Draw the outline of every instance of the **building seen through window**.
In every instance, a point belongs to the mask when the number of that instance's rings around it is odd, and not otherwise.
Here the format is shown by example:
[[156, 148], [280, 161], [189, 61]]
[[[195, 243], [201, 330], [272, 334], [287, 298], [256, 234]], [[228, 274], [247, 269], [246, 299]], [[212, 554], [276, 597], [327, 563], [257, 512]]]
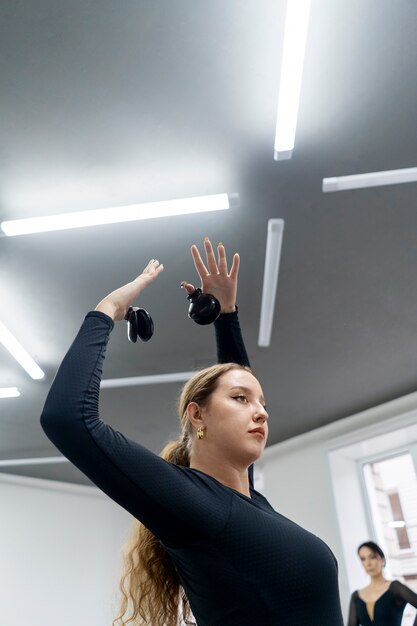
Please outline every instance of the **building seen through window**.
[[[386, 574], [388, 578], [397, 579], [407, 585], [417, 593], [417, 481], [416, 472], [411, 454], [406, 453], [374, 462], [364, 463], [363, 469], [369, 505], [376, 536], [387, 557], [387, 569]], [[411, 607], [407, 607], [404, 615], [403, 626], [411, 626], [416, 611]]]

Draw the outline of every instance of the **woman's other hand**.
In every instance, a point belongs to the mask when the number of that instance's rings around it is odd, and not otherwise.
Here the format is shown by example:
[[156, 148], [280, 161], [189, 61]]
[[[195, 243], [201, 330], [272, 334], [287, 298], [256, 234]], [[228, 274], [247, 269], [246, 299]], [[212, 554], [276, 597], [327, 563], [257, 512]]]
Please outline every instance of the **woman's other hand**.
[[97, 306], [95, 310], [105, 313], [115, 321], [123, 320], [129, 307], [145, 288], [157, 278], [162, 272], [164, 268], [157, 260], [151, 259], [143, 271], [134, 280], [115, 290], [105, 297]]
[[[236, 305], [237, 283], [240, 260], [239, 254], [234, 254], [230, 272], [228, 272], [226, 253], [224, 245], [220, 242], [217, 247], [218, 257], [216, 262], [212, 244], [207, 236], [204, 240], [204, 247], [206, 255], [206, 264], [204, 264], [197, 246], [193, 245], [191, 249], [195, 267], [200, 277], [202, 292], [211, 294], [219, 300], [221, 307], [221, 313], [230, 313], [235, 311]], [[190, 283], [184, 281], [182, 285], [189, 295], [195, 291], [195, 287]]]

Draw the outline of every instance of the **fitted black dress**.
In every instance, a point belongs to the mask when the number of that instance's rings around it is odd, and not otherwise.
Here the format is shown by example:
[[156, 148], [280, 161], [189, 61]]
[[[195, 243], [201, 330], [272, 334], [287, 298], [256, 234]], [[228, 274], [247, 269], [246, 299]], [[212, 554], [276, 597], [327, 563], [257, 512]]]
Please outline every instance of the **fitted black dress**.
[[[265, 498], [251, 487], [249, 497], [224, 485], [204, 472], [171, 464], [113, 429], [100, 419], [98, 409], [99, 388], [105, 352], [113, 321], [103, 313], [91, 312], [87, 316], [76, 338], [59, 369], [48, 396], [41, 419], [43, 429], [59, 450], [102, 490], [144, 524], [157, 536], [175, 564], [198, 626], [343, 626], [339, 599], [337, 563], [330, 549], [323, 541], [274, 510]], [[247, 363], [247, 356], [241, 337], [237, 313], [221, 315], [215, 323], [219, 361]]]
[[[359, 596], [358, 591], [354, 592], [351, 597], [349, 612], [348, 626], [401, 626], [403, 614], [406, 604], [408, 603], [417, 608], [417, 594], [399, 581], [393, 581], [386, 592], [379, 597], [375, 604], [373, 620], [369, 616], [365, 602]], [[417, 626], [417, 615], [413, 625]]]

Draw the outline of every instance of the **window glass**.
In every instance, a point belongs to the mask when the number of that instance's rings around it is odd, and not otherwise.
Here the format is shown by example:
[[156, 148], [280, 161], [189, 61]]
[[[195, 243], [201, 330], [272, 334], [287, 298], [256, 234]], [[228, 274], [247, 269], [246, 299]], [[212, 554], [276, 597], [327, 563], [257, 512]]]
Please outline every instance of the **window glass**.
[[[410, 453], [400, 455], [375, 462], [363, 464], [363, 469], [367, 493], [373, 524], [378, 541], [387, 556], [387, 577], [399, 580], [411, 588], [417, 593], [417, 479], [413, 461]], [[414, 609], [407, 607], [404, 615], [403, 626], [408, 626], [413, 623]]]

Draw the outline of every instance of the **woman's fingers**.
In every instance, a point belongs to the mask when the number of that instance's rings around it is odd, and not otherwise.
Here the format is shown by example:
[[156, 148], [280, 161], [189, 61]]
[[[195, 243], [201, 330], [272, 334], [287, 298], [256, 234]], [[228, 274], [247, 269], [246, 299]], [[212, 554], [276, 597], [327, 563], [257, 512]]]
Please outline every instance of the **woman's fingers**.
[[235, 253], [233, 257], [232, 268], [231, 266], [230, 277], [231, 279], [235, 280], [237, 279], [240, 263], [240, 258], [239, 254]]
[[204, 238], [204, 250], [205, 248], [207, 262], [204, 264], [199, 251], [195, 244], [192, 245], [191, 250], [196, 269], [202, 280], [217, 276], [224, 278], [229, 278], [234, 282], [236, 282], [239, 270], [240, 258], [238, 254], [233, 255], [232, 267], [228, 273], [226, 251], [223, 243], [219, 243], [217, 247], [218, 257], [216, 262], [216, 260], [213, 247], [208, 237]]
[[147, 265], [143, 270], [134, 280], [134, 282], [141, 280], [139, 279], [153, 280], [163, 271], [164, 267], [158, 260], [151, 259]]
[[[228, 272], [226, 252], [224, 245], [220, 242], [217, 247], [217, 260], [215, 257], [212, 244], [207, 236], [204, 240], [204, 247], [206, 254], [206, 265], [203, 261], [196, 245], [191, 246], [191, 251], [196, 269], [201, 279], [201, 288], [203, 292], [211, 293], [219, 300], [221, 307], [221, 312], [228, 313], [235, 311], [237, 286], [237, 279], [239, 268], [240, 259], [238, 254], [234, 254], [230, 273]], [[193, 285], [185, 282], [181, 284], [188, 294], [192, 293]]]
[[193, 244], [191, 248], [191, 252], [193, 257], [195, 267], [197, 271], [201, 278], [206, 277], [209, 273], [209, 272], [202, 260], [201, 256], [198, 249], [196, 245]]
[[189, 295], [195, 292], [196, 288], [192, 284], [185, 281], [184, 280], [181, 284], [181, 286], [187, 293]]
[[227, 266], [227, 261], [225, 249], [224, 245], [220, 242], [218, 245], [218, 268], [219, 272], [222, 276], [226, 276], [228, 275]]
[[206, 254], [208, 268], [211, 274], [217, 274], [219, 273], [212, 245], [208, 237], [207, 236], [204, 240], [204, 246]]
[[146, 266], [143, 271], [142, 274], [144, 273], [151, 274], [159, 268], [163, 264], [160, 264], [158, 260], [152, 259], [151, 259]]
[[163, 264], [159, 263], [159, 261], [154, 261], [150, 268], [149, 267], [148, 274], [149, 278], [153, 281], [155, 279], [161, 274], [164, 269], [164, 268]]

